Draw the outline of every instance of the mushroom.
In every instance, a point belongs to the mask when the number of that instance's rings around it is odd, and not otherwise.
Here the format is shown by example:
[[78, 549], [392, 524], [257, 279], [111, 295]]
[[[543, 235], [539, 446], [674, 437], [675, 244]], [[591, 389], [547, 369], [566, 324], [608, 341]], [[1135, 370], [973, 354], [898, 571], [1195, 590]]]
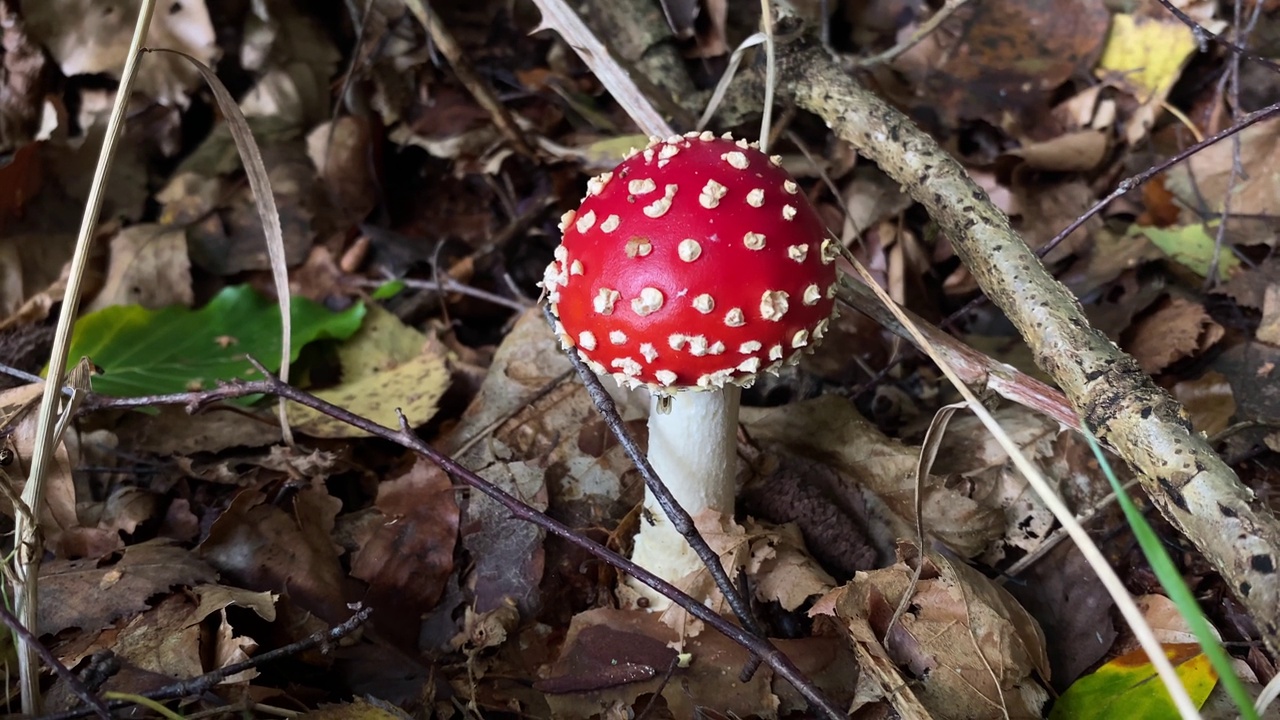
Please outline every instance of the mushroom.
[[[749, 386], [758, 374], [796, 363], [822, 339], [834, 310], [835, 275], [834, 247], [819, 216], [779, 161], [746, 142], [705, 132], [652, 140], [644, 150], [632, 153], [612, 171], [592, 178], [579, 208], [561, 219], [562, 240], [541, 282], [562, 347], [576, 347], [588, 367], [630, 389], [647, 388], [651, 394], [648, 460], [679, 504], [693, 517], [711, 509], [732, 518], [737, 470], [736, 431], [741, 386]], [[631, 559], [673, 584], [702, 567], [701, 562], [663, 514], [651, 492], [645, 490], [645, 513]], [[665, 600], [646, 588], [637, 588], [656, 607], [666, 607]]]

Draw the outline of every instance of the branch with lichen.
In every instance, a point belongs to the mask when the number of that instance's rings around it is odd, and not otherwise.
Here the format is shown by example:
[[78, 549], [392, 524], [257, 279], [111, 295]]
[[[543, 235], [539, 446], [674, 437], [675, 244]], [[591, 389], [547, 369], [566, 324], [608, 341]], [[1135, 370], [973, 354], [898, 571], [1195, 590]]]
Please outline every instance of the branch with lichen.
[[875, 163], [928, 210], [985, 293], [1009, 317], [1033, 351], [1037, 364], [1057, 382], [1083, 420], [1139, 473], [1143, 487], [1167, 519], [1193, 542], [1224, 578], [1249, 611], [1272, 653], [1280, 653], [1280, 586], [1274, 575], [1280, 555], [1280, 521], [1261, 506], [1200, 434], [1194, 432], [1180, 406], [1103, 333], [1091, 327], [1077, 299], [1051, 275], [962, 166], [910, 120], [844, 72], [811, 35], [802, 33], [779, 49], [780, 89], [800, 106], [822, 117], [837, 135]]

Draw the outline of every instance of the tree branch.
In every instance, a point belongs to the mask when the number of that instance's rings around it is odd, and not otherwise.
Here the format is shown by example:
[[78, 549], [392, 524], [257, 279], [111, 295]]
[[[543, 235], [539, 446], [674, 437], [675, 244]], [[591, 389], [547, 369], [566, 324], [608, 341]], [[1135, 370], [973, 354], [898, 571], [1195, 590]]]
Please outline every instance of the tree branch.
[[1280, 525], [1273, 514], [1254, 505], [1253, 495], [1199, 434], [1193, 432], [1179, 404], [1142, 372], [1135, 360], [1089, 324], [1077, 299], [1049, 274], [996, 207], [959, 164], [907, 118], [843, 72], [816, 39], [806, 33], [780, 50], [781, 86], [802, 107], [822, 117], [836, 133], [895, 180], [929, 211], [986, 294], [1005, 312], [1032, 349], [1038, 365], [1055, 379], [1080, 414], [1141, 476], [1142, 485], [1166, 518], [1192, 541], [1224, 578], [1250, 613], [1272, 653], [1280, 653], [1280, 585], [1274, 576], [1280, 559]]

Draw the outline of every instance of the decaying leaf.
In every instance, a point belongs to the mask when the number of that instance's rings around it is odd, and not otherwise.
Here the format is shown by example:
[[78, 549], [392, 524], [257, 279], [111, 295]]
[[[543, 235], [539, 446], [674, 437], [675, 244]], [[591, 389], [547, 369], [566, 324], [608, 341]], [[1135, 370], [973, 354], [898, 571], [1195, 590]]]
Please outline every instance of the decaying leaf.
[[[737, 670], [748, 657], [742, 648], [718, 633], [704, 633], [684, 644], [691, 661], [687, 669], [670, 666], [676, 654], [665, 647], [676, 640], [675, 634], [652, 613], [601, 608], [574, 616], [556, 662], [547, 670], [547, 680], [542, 680], [554, 717], [589, 718], [613, 708], [630, 708], [644, 695], [661, 689], [672, 717], [696, 717], [701, 706], [735, 717], [777, 717], [808, 708], [788, 682], [776, 677], [768, 668], [761, 668], [749, 683], [740, 683]], [[847, 705], [853, 696], [856, 672], [846, 642], [834, 637], [812, 637], [795, 640], [773, 640], [774, 644], [785, 654], [838, 705]]]
[[[419, 458], [403, 474], [383, 480], [379, 485], [375, 505], [381, 521], [351, 560], [351, 575], [370, 584], [364, 602], [375, 610], [377, 626], [384, 628], [411, 627], [440, 600], [448, 577], [454, 570], [453, 556], [457, 536], [459, 513], [453, 483], [447, 474], [425, 459]], [[417, 634], [394, 634], [410, 648], [417, 648]]]
[[1145, 372], [1153, 374], [1159, 372], [1178, 360], [1205, 351], [1220, 339], [1226, 331], [1210, 318], [1204, 307], [1198, 303], [1179, 297], [1174, 297], [1163, 303], [1152, 313], [1136, 322], [1128, 335], [1127, 348]]
[[117, 619], [147, 609], [151, 598], [176, 586], [191, 586], [215, 581], [216, 573], [210, 566], [190, 551], [164, 541], [152, 541], [127, 547], [116, 560], [94, 558], [79, 560], [54, 560], [41, 566], [40, 619], [39, 634], [55, 633], [73, 627], [95, 632]]
[[339, 564], [339, 553], [330, 536], [341, 502], [324, 491], [322, 485], [289, 492], [276, 504], [263, 492], [251, 489], [239, 492], [230, 506], [214, 523], [207, 537], [198, 548], [199, 555], [229, 578], [250, 589], [286, 593], [304, 608], [331, 622], [339, 622], [350, 615], [351, 590]]
[[[741, 418], [751, 437], [762, 445], [779, 444], [794, 454], [823, 462], [839, 471], [845, 482], [875, 497], [885, 511], [883, 516], [890, 538], [915, 537], [915, 486], [913, 478], [918, 451], [885, 436], [859, 415], [847, 400], [829, 395], [812, 400], [774, 408], [743, 408]], [[937, 537], [958, 553], [969, 556], [983, 552], [992, 540], [1001, 537], [1004, 527], [1003, 513], [999, 508], [985, 506], [959, 489], [948, 487], [934, 478], [926, 480], [923, 496], [925, 531]]]
[[[24, 2], [23, 9], [31, 32], [47, 46], [66, 76], [120, 73], [127, 55], [141, 0], [118, 0], [109, 4], [88, 0], [46, 0], [39, 2]], [[209, 65], [220, 53], [204, 0], [183, 0], [154, 13], [147, 40], [153, 46], [183, 51]], [[135, 84], [137, 89], [162, 103], [186, 105], [188, 93], [198, 84], [199, 76], [180, 56], [159, 54], [142, 63]]]
[[[340, 385], [316, 391], [317, 396], [385, 426], [398, 427], [397, 409], [401, 411], [412, 426], [421, 426], [435, 414], [438, 401], [448, 386], [449, 377], [440, 344], [429, 341], [425, 334], [404, 325], [395, 315], [372, 303], [359, 331], [337, 350], [343, 373]], [[315, 437], [333, 438], [366, 436], [367, 433], [312, 409], [290, 403], [289, 420], [295, 431]]]
[[[931, 552], [922, 560], [912, 545], [902, 543], [900, 562], [890, 567], [859, 575], [849, 585], [836, 589], [814, 607], [810, 614], [831, 614], [850, 630], [861, 660], [877, 658], [863, 666], [874, 674], [882, 696], [905, 716], [919, 717], [919, 706], [925, 707], [932, 718], [987, 718], [995, 707], [1003, 708], [1009, 717], [1039, 717], [1049, 695], [1033, 676], [1050, 677], [1043, 636], [1036, 622], [1009, 594], [975, 570]], [[906, 594], [910, 593], [907, 609], [890, 628], [889, 623]], [[911, 584], [915, 563], [925, 562], [918, 584]], [[907, 685], [912, 691], [899, 695]]]
[[114, 305], [136, 305], [153, 310], [172, 305], [190, 306], [194, 301], [185, 233], [179, 228], [150, 224], [139, 224], [124, 229], [110, 241], [110, 260], [104, 285], [92, 302], [85, 307], [86, 313]]

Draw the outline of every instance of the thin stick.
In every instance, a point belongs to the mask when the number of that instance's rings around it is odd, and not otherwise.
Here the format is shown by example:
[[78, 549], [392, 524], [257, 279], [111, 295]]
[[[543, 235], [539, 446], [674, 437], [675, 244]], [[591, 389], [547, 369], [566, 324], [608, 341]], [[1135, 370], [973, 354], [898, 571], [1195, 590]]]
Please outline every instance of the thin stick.
[[957, 11], [966, 4], [969, 0], [948, 0], [941, 7], [908, 38], [885, 51], [870, 57], [858, 60], [853, 63], [853, 67], [864, 68], [876, 65], [890, 63], [912, 48], [934, 31]]
[[449, 62], [458, 78], [471, 93], [475, 99], [489, 114], [495, 125], [516, 151], [528, 157], [535, 157], [535, 152], [506, 106], [502, 104], [489, 86], [476, 72], [456, 40], [427, 0], [407, 0], [406, 4], [418, 21], [423, 24], [432, 40]]
[[67, 685], [70, 690], [84, 702], [85, 710], [104, 718], [110, 718], [110, 713], [104, 702], [85, 686], [76, 675], [69, 670], [33, 633], [20, 623], [16, 617], [0, 603], [0, 622], [21, 640], [27, 646], [33, 648], [36, 653]]
[[[301, 640], [254, 657], [248, 660], [226, 666], [196, 677], [174, 683], [139, 695], [151, 700], [168, 700], [197, 695], [206, 691], [228, 678], [246, 670], [253, 669], [282, 658], [294, 656], [318, 647], [327, 646], [352, 633], [366, 622], [372, 613], [372, 608], [359, 608], [352, 617], [339, 625], [313, 634]], [[79, 708], [47, 716], [41, 720], [69, 720], [89, 714], [89, 708]], [[125, 701], [112, 701], [107, 706], [112, 709], [118, 709], [133, 704]]]
[[[80, 291], [88, 261], [89, 249], [105, 197], [106, 185], [122, 130], [140, 57], [155, 6], [155, 0], [143, 0], [140, 9], [85, 206], [76, 246], [70, 265], [67, 282], [48, 365], [54, 378], [58, 377], [67, 363], [72, 327], [79, 307]], [[39, 528], [19, 513], [15, 523], [16, 544], [14, 601], [17, 618], [25, 628], [37, 627], [38, 597], [38, 571], [41, 553], [41, 542], [38, 536]], [[44, 386], [30, 469], [22, 499], [35, 514], [42, 505], [46, 478], [54, 453], [55, 426], [61, 388], [58, 382], [49, 382]], [[41, 701], [35, 649], [23, 640], [18, 649], [23, 713], [34, 715], [40, 713]]]

